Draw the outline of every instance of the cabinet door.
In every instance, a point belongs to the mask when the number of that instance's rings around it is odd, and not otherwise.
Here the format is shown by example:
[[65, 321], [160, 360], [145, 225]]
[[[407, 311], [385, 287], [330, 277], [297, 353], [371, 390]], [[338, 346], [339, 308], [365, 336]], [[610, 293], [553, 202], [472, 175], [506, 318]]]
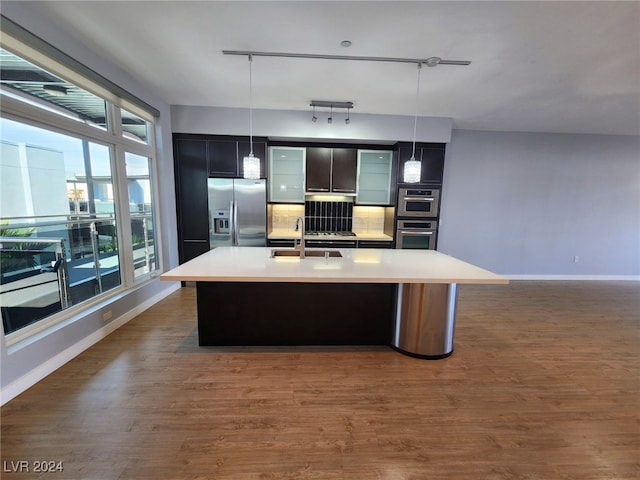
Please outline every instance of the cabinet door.
[[357, 149], [334, 148], [332, 162], [332, 178], [331, 191], [338, 193], [356, 193], [357, 173]]
[[421, 182], [425, 183], [434, 182], [441, 183], [443, 178], [444, 161], [445, 155], [445, 150], [441, 148], [425, 148], [427, 147], [421, 149]]
[[323, 147], [308, 147], [306, 150], [306, 191], [313, 192], [329, 192], [331, 189], [331, 149]]
[[393, 151], [358, 150], [358, 179], [356, 203], [362, 205], [388, 205], [392, 204], [391, 186], [393, 159]]
[[[253, 141], [253, 150], [254, 156], [260, 158], [260, 178], [266, 178], [266, 143], [262, 142], [257, 142]], [[251, 146], [250, 142], [238, 142], [238, 169], [239, 177], [244, 177], [243, 164], [243, 158], [251, 153]]]
[[269, 190], [269, 202], [304, 203], [304, 188], [305, 148], [295, 147], [269, 147], [269, 174], [268, 178]]
[[208, 250], [209, 227], [208, 220], [207, 160], [206, 152], [207, 148], [206, 141], [186, 139], [174, 139], [175, 145], [176, 194], [178, 225], [178, 236], [181, 241], [181, 262], [185, 261], [191, 254], [184, 249], [191, 249], [184, 243], [191, 241], [199, 244], [195, 249], [201, 252]]
[[209, 176], [214, 177], [238, 177], [238, 146], [236, 141], [222, 141], [212, 140], [208, 142], [208, 152]]
[[365, 240], [358, 240], [358, 248], [364, 248], [391, 249], [393, 245], [393, 241], [385, 241]]

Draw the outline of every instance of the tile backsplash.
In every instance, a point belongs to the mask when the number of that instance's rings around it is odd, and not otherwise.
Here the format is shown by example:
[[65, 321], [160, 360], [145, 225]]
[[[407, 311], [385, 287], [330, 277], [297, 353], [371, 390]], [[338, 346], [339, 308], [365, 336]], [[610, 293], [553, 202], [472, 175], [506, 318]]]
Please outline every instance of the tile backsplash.
[[388, 234], [392, 235], [393, 225], [393, 207], [359, 206], [354, 206], [352, 202], [334, 201], [307, 201], [305, 205], [297, 204], [269, 204], [269, 231], [276, 230], [294, 231], [296, 219], [301, 216], [305, 217], [305, 226], [307, 231], [351, 231], [362, 234], [373, 234], [382, 233], [390, 230]]
[[282, 230], [293, 230], [295, 225], [296, 219], [299, 217], [304, 216], [304, 206], [299, 204], [270, 204], [270, 225], [271, 229]]
[[353, 203], [350, 201], [306, 201], [304, 210], [305, 216], [305, 226], [307, 231], [324, 231], [328, 232], [351, 231], [353, 226]]
[[385, 208], [383, 207], [355, 206], [353, 214], [353, 230], [356, 234], [361, 233], [380, 233], [384, 231], [385, 225]]

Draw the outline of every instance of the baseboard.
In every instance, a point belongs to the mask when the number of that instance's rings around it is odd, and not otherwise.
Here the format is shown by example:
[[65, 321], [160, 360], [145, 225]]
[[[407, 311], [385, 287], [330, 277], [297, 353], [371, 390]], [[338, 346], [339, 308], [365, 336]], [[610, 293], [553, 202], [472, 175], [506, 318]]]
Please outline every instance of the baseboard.
[[511, 275], [507, 274], [506, 275], [502, 275], [510, 280], [551, 280], [580, 281], [584, 280], [593, 281], [640, 281], [640, 275], [523, 275], [515, 274]]
[[59, 353], [47, 361], [4, 387], [0, 391], [0, 406], [5, 404], [55, 371], [87, 349], [94, 345], [125, 324], [149, 308], [180, 288], [180, 283], [175, 283], [142, 303], [104, 326], [70, 347]]

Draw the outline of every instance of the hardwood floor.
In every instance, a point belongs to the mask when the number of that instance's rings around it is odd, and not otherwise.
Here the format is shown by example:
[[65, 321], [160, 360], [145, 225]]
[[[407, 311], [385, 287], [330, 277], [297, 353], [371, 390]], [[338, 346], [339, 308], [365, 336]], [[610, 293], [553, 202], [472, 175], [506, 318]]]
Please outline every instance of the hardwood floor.
[[[514, 282], [507, 286], [460, 286], [454, 354], [445, 360], [427, 361], [406, 357], [386, 347], [213, 348], [197, 346], [194, 288], [185, 288], [159, 303], [2, 408], [1, 441], [2, 479], [199, 479], [236, 480], [297, 479], [402, 480], [460, 479], [595, 480], [640, 478], [640, 282]], [[34, 474], [34, 461], [63, 461], [64, 472]], [[6, 473], [20, 460], [30, 461], [30, 473]]]

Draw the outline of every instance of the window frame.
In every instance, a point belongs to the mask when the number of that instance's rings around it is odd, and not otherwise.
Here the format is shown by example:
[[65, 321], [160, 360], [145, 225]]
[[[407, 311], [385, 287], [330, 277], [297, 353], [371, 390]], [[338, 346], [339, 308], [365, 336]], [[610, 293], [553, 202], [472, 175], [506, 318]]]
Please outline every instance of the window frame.
[[[116, 86], [114, 92], [79, 73], [70, 66], [64, 64], [65, 56], [54, 58], [15, 37], [4, 29], [8, 21], [2, 16], [0, 47], [69, 82], [105, 100], [107, 119], [107, 129], [103, 130], [5, 95], [1, 96], [0, 117], [105, 146], [109, 147], [119, 248], [118, 257], [120, 272], [120, 285], [53, 314], [5, 336], [6, 345], [10, 346], [36, 335], [57, 324], [65, 324], [75, 316], [109, 299], [148, 282], [159, 276], [163, 266], [158, 171], [158, 159], [157, 138], [160, 134], [158, 121], [159, 113], [150, 106], [151, 111], [147, 111], [138, 104], [146, 105], [143, 101], [135, 102], [128, 98], [117, 95], [125, 91]], [[135, 277], [134, 270], [128, 184], [125, 159], [126, 152], [146, 157], [149, 161], [154, 241], [155, 269]], [[121, 108], [146, 120], [147, 143], [127, 138], [122, 129]], [[17, 26], [9, 22], [12, 30]], [[32, 35], [25, 31], [23, 35]]]

